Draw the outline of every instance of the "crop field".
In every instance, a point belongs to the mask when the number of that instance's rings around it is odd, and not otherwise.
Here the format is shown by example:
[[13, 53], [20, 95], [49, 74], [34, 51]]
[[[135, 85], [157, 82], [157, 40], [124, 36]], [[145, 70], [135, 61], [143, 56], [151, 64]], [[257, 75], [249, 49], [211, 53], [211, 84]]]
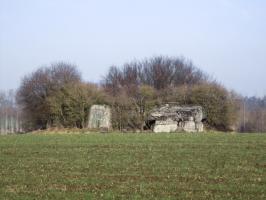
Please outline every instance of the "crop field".
[[236, 134], [214, 133], [192, 134], [126, 134], [112, 133], [108, 134], [96, 133], [83, 134], [32, 134], [0, 136], [0, 199], [129, 199], [245, 199], [266, 199], [266, 134]]

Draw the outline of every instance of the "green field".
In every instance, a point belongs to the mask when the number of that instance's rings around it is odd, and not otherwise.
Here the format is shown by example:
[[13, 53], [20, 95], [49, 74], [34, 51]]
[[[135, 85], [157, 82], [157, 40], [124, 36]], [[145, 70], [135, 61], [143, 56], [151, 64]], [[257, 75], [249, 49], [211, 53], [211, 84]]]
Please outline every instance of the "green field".
[[22, 135], [0, 136], [0, 199], [108, 199], [227, 199], [250, 199], [254, 200], [266, 199], [266, 134], [225, 134], [221, 133], [195, 134], [99, 134], [28, 134]]

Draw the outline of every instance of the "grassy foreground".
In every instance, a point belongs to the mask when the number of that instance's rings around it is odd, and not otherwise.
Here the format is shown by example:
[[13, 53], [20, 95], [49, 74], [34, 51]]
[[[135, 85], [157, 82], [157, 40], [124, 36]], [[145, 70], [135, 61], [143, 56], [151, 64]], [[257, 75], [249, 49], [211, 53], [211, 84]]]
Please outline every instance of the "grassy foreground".
[[97, 134], [44, 135], [36, 134], [0, 136], [0, 199], [108, 199], [227, 199], [266, 199], [266, 134], [170, 134]]

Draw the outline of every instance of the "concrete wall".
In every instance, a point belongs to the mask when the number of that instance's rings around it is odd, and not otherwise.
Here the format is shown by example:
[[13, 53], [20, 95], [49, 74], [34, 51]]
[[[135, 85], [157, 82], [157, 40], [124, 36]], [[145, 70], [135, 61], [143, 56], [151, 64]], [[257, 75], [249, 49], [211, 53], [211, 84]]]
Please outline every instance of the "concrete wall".
[[111, 110], [109, 106], [105, 105], [93, 105], [90, 110], [88, 125], [88, 128], [95, 129], [100, 129], [102, 128], [107, 129], [111, 129]]

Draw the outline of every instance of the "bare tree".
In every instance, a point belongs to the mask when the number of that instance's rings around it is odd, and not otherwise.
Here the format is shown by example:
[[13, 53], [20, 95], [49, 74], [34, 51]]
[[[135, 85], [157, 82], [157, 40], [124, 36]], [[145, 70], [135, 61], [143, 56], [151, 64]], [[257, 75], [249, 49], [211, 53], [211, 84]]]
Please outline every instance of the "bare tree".
[[15, 101], [15, 92], [12, 90], [10, 90], [6, 92], [0, 92], [0, 133], [3, 134], [19, 132], [21, 131], [21, 127], [20, 110], [17, 105]]
[[119, 90], [119, 88], [123, 87], [127, 88], [129, 94], [132, 94], [132, 90], [135, 91], [138, 86], [143, 85], [148, 85], [153, 87], [158, 90], [166, 88], [170, 86], [178, 86], [186, 84], [189, 85], [201, 83], [208, 81], [208, 76], [196, 67], [190, 62], [182, 58], [172, 58], [160, 56], [144, 60], [140, 62], [135, 61], [130, 63], [125, 64], [122, 68], [114, 67], [116, 66], [111, 67], [109, 71], [105, 77], [103, 81], [103, 85], [106, 90], [112, 93]]
[[241, 121], [240, 119], [241, 122], [239, 126], [239, 130], [242, 132], [266, 132], [266, 96], [262, 98], [254, 97], [243, 97], [242, 100], [242, 107], [240, 115]]
[[75, 66], [68, 64], [60, 62], [47, 67], [40, 68], [31, 74], [27, 76], [25, 76], [18, 91], [17, 95], [17, 99], [18, 103], [22, 106], [23, 112], [26, 117], [28, 121], [27, 127], [31, 129], [40, 129], [49, 127], [52, 122], [51, 109], [54, 108], [48, 101], [50, 97], [56, 95], [60, 91], [67, 85], [73, 85], [81, 82], [81, 77]]

